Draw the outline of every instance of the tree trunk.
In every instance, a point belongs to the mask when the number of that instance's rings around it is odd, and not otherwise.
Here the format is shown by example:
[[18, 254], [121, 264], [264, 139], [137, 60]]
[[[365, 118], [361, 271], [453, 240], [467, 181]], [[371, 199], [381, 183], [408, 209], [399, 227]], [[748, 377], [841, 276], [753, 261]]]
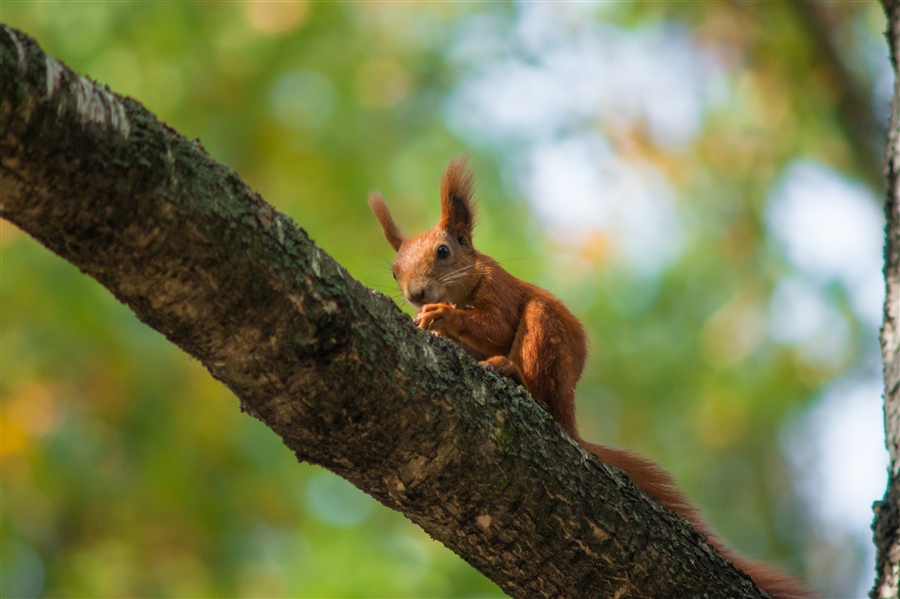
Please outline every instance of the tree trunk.
[[897, 598], [900, 594], [900, 55], [900, 0], [882, 0], [889, 20], [887, 34], [895, 77], [895, 84], [885, 157], [885, 172], [887, 180], [887, 193], [885, 205], [887, 224], [885, 256], [886, 298], [881, 340], [885, 383], [885, 424], [887, 447], [890, 455], [889, 480], [884, 500], [876, 504], [874, 528], [877, 553], [875, 586], [869, 595], [874, 599]]
[[449, 343], [416, 329], [389, 299], [361, 285], [315, 245], [295, 223], [269, 206], [234, 173], [210, 159], [199, 143], [187, 141], [132, 100], [115, 95], [45, 55], [30, 37], [2, 26], [0, 38], [0, 214], [105, 286], [140, 318], [199, 361], [238, 397], [242, 409], [269, 426], [300, 459], [325, 466], [413, 521], [515, 597], [751, 598], [763, 596], [747, 577], [728, 563], [689, 524], [636, 489], [627, 477], [585, 452], [520, 388], [487, 372]]

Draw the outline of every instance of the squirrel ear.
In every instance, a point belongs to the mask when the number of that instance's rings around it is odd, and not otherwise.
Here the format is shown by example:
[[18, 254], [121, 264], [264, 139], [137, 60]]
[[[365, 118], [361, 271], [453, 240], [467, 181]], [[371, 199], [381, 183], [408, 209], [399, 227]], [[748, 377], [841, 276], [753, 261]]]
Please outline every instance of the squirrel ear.
[[379, 222], [386, 238], [389, 243], [395, 251], [399, 251], [401, 245], [405, 238], [405, 236], [396, 224], [393, 219], [382, 196], [377, 192], [371, 192], [368, 197], [368, 201], [370, 208]]
[[472, 233], [475, 223], [475, 216], [472, 195], [474, 184], [474, 177], [468, 165], [468, 156], [462, 156], [451, 161], [442, 176], [440, 192], [441, 198], [441, 218], [437, 226], [447, 231], [465, 245], [472, 247]]

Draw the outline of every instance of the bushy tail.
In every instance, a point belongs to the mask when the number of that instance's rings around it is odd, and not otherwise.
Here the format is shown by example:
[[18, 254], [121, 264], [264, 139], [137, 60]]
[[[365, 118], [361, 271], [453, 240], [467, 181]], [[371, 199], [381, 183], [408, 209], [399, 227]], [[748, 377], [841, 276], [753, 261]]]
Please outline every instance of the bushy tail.
[[805, 588], [797, 581], [774, 566], [746, 559], [726, 547], [723, 542], [716, 537], [698, 510], [678, 488], [672, 476], [652, 461], [634, 453], [622, 450], [589, 443], [579, 439], [580, 443], [603, 462], [624, 471], [640, 489], [690, 522], [696, 530], [704, 534], [722, 556], [748, 575], [759, 588], [767, 592], [775, 599], [814, 599], [817, 594]]
[[753, 561], [741, 556], [728, 548], [718, 539], [708, 533], [705, 533], [723, 557], [749, 576], [759, 588], [767, 592], [775, 599], [814, 599], [819, 596], [814, 592], [806, 588], [798, 581], [775, 566], [769, 564]]

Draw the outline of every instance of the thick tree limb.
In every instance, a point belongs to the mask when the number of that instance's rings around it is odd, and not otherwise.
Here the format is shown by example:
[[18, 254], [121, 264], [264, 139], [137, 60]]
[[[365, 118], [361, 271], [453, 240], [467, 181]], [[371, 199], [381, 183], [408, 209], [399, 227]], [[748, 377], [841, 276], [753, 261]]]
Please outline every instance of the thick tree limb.
[[201, 148], [160, 123], [139, 104], [92, 83], [41, 52], [34, 40], [5, 26], [0, 33], [0, 214], [108, 288], [141, 319], [198, 360], [239, 398], [242, 408], [269, 426], [300, 459], [325, 466], [409, 518], [516, 597], [699, 597], [731, 599], [762, 596], [749, 579], [726, 562], [684, 521], [638, 491], [623, 474], [604, 465], [581, 449], [523, 390], [487, 372], [448, 343], [417, 330], [387, 298], [360, 285], [317, 247], [289, 218], [275, 211], [228, 169], [212, 161]]
[[889, 480], [884, 500], [877, 504], [874, 528], [877, 554], [875, 586], [870, 594], [873, 599], [897, 598], [900, 593], [900, 54], [900, 0], [882, 0], [889, 20], [887, 34], [895, 76], [895, 84], [885, 157], [885, 172], [887, 180], [887, 192], [885, 205], [887, 225], [887, 237], [885, 254], [886, 301], [881, 339], [885, 384], [885, 423], [887, 446], [890, 455]]

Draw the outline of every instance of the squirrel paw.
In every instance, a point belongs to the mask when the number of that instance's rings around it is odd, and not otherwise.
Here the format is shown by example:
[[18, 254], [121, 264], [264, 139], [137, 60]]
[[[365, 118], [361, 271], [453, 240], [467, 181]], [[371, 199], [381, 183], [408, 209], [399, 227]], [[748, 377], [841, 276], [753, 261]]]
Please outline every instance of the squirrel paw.
[[481, 361], [479, 363], [500, 376], [510, 378], [519, 384], [523, 384], [521, 372], [516, 364], [505, 357], [501, 355], [496, 355]]
[[446, 316], [452, 312], [454, 308], [448, 304], [427, 304], [422, 307], [420, 312], [414, 317], [413, 322], [420, 328], [424, 330], [435, 330], [441, 328]]

